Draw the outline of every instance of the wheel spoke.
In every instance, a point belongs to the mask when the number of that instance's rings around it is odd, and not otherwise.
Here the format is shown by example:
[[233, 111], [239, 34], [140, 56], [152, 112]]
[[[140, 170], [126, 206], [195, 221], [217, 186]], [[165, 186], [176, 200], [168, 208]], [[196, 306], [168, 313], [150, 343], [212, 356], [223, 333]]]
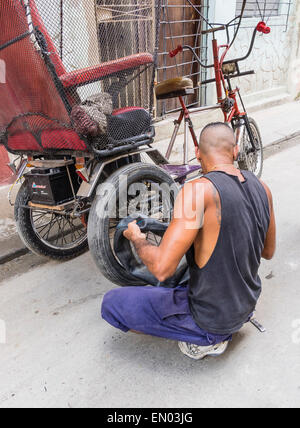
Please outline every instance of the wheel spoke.
[[48, 235], [52, 227], [53, 213], [51, 217], [51, 218], [48, 224], [45, 225], [45, 228], [44, 226], [40, 232], [39, 230], [39, 235], [48, 225], [49, 227], [48, 232], [47, 230], [44, 236], [48, 233]]
[[46, 240], [50, 239], [49, 238], [50, 232], [54, 226], [55, 225], [54, 218], [55, 220], [55, 216], [56, 215], [52, 214], [51, 221], [49, 229], [46, 234], [47, 235], [43, 235], [46, 236]]
[[86, 239], [86, 231], [81, 223], [76, 226], [73, 220], [66, 214], [66, 215], [37, 211], [31, 211], [31, 220], [33, 228], [37, 236], [48, 245], [58, 249], [69, 248], [75, 247], [81, 243]]
[[63, 217], [59, 217], [61, 218], [57, 220], [58, 228], [59, 228], [59, 232], [61, 232], [61, 234], [58, 233], [57, 237], [57, 241], [54, 243], [58, 243], [60, 237], [61, 235], [61, 241], [63, 245], [63, 238], [64, 236], [63, 231], [61, 227], [61, 223], [63, 219]]
[[75, 238], [76, 240], [76, 236], [74, 232], [75, 230], [74, 226], [72, 222], [70, 222], [69, 218], [67, 218], [67, 222], [69, 223], [71, 231], [71, 232], [72, 239], [74, 235]]

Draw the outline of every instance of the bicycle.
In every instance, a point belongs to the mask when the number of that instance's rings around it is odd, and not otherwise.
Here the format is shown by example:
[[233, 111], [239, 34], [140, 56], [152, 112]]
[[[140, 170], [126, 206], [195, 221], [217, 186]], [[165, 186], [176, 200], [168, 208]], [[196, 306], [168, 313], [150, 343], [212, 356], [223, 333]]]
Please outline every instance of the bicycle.
[[[227, 61], [225, 59], [237, 36], [245, 8], [246, 2], [244, 0], [241, 15], [224, 25], [206, 23], [212, 28], [201, 31], [201, 35], [213, 34], [212, 47], [214, 63], [209, 65], [204, 64], [190, 45], [180, 46], [169, 52], [171, 58], [175, 57], [181, 52], [189, 50], [199, 65], [205, 69], [214, 69], [215, 77], [201, 82], [202, 85], [216, 83], [217, 105], [200, 107], [189, 110], [186, 105], [184, 97], [194, 93], [193, 83], [190, 79], [182, 78], [170, 79], [157, 85], [155, 89], [157, 100], [178, 97], [181, 107], [178, 119], [174, 121], [174, 129], [165, 157], [169, 160], [181, 125], [184, 120], [184, 132], [183, 163], [186, 167], [182, 171], [195, 171], [202, 169], [193, 165], [188, 166], [188, 154], [189, 150], [188, 141], [189, 132], [196, 148], [198, 144], [198, 139], [195, 132], [191, 116], [196, 113], [212, 110], [221, 109], [224, 115], [224, 122], [231, 125], [236, 135], [236, 141], [240, 148], [238, 163], [239, 168], [253, 172], [257, 177], [261, 176], [263, 168], [263, 148], [261, 136], [258, 126], [254, 120], [248, 116], [239, 88], [232, 88], [231, 80], [243, 76], [256, 74], [254, 70], [244, 72], [240, 72], [239, 62], [246, 60], [252, 52], [257, 33], [270, 34], [270, 28], [264, 22], [260, 21], [254, 30], [248, 52], [245, 56]], [[227, 37], [227, 44], [219, 45], [214, 33], [220, 31], [226, 31]], [[229, 28], [239, 19], [233, 38], [230, 42]], [[166, 168], [171, 171], [177, 170], [172, 167]], [[239, 106], [238, 97], [241, 104], [242, 110]]]

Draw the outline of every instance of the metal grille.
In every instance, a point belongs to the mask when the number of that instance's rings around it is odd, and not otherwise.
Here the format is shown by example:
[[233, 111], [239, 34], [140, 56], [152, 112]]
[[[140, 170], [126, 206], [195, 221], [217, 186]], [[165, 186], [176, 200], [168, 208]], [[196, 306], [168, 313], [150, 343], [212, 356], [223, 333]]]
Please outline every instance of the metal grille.
[[[247, 2], [244, 14], [244, 18], [259, 18], [267, 23], [272, 25], [272, 27], [282, 27], [286, 31], [287, 31], [291, 9], [293, 2], [292, 0], [247, 0]], [[237, 17], [241, 12], [241, 9], [243, 2], [242, 0], [237, 0], [237, 4], [236, 13]], [[242, 22], [242, 28], [253, 28], [247, 25], [247, 20]], [[274, 17], [281, 17], [280, 22], [272, 22]]]
[[[275, 16], [279, 14], [280, 0], [248, 0], [246, 5], [244, 17], [246, 18], [249, 17], [258, 17], [261, 15], [270, 16]], [[243, 1], [242, 0], [238, 0], [237, 3], [237, 14], [238, 16], [241, 12], [242, 5]]]
[[[173, 77], [189, 77], [194, 81], [195, 95], [188, 96], [186, 101], [189, 107], [203, 105], [206, 103], [206, 87], [201, 85], [201, 81], [206, 79], [206, 70], [203, 70], [193, 58], [191, 53], [185, 52], [174, 59], [169, 57], [169, 52], [179, 45], [190, 45], [195, 48], [198, 55], [202, 60], [206, 64], [208, 59], [207, 36], [201, 37], [201, 31], [203, 28], [203, 21], [187, 0], [162, 0], [162, 4], [160, 33], [159, 56], [157, 74], [157, 81], [161, 82]], [[175, 112], [179, 110], [178, 102], [177, 98], [157, 103], [157, 117], [162, 117], [169, 113]], [[194, 0], [192, 1], [206, 18], [208, 17], [209, 4], [209, 0]]]
[[[96, 9], [96, 16], [98, 27], [100, 46], [99, 53], [101, 62], [105, 62], [142, 52], [154, 52], [156, 25], [155, 14], [156, 10], [155, 8], [156, 4], [155, 0], [97, 0]], [[147, 69], [145, 73], [138, 76], [138, 78], [133, 80], [119, 96], [118, 107], [122, 107], [130, 105], [137, 105], [148, 109], [151, 108], [149, 85], [153, 77], [153, 69]], [[113, 81], [107, 81], [104, 86], [105, 91]]]

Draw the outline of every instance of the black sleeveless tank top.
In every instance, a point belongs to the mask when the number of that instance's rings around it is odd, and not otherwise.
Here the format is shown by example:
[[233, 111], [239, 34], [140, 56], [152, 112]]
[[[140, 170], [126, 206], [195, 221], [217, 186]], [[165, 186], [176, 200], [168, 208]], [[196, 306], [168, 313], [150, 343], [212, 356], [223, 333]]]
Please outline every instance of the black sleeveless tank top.
[[261, 281], [258, 274], [261, 258], [270, 221], [270, 213], [267, 193], [258, 179], [251, 173], [247, 171], [242, 171], [245, 181], [241, 183], [238, 177], [219, 171], [207, 173], [204, 177], [211, 181], [219, 193], [221, 204], [221, 225], [218, 240], [214, 251], [208, 263], [201, 269], [195, 264], [194, 251], [194, 246], [188, 251], [187, 258], [190, 270], [189, 295], [190, 310], [196, 323], [207, 332], [218, 334], [232, 334], [240, 329], [254, 310], [258, 299], [261, 293]]

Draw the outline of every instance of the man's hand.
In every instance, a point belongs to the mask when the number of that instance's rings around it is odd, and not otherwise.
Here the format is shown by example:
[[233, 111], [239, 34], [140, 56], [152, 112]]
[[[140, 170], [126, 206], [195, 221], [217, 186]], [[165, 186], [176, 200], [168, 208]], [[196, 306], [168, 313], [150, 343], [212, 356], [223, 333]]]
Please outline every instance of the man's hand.
[[138, 225], [137, 224], [136, 220], [128, 224], [128, 228], [127, 230], [123, 232], [123, 234], [129, 241], [134, 242], [141, 239], [146, 239], [146, 235], [142, 233]]
[[128, 229], [124, 232], [124, 236], [133, 243], [139, 257], [153, 275], [161, 282], [163, 282], [174, 274], [182, 258], [186, 253], [194, 242], [202, 226], [202, 220], [205, 208], [204, 188], [206, 181], [201, 178], [185, 185], [176, 199], [173, 218], [158, 247], [145, 240], [146, 236], [141, 231], [135, 221], [128, 225]]

